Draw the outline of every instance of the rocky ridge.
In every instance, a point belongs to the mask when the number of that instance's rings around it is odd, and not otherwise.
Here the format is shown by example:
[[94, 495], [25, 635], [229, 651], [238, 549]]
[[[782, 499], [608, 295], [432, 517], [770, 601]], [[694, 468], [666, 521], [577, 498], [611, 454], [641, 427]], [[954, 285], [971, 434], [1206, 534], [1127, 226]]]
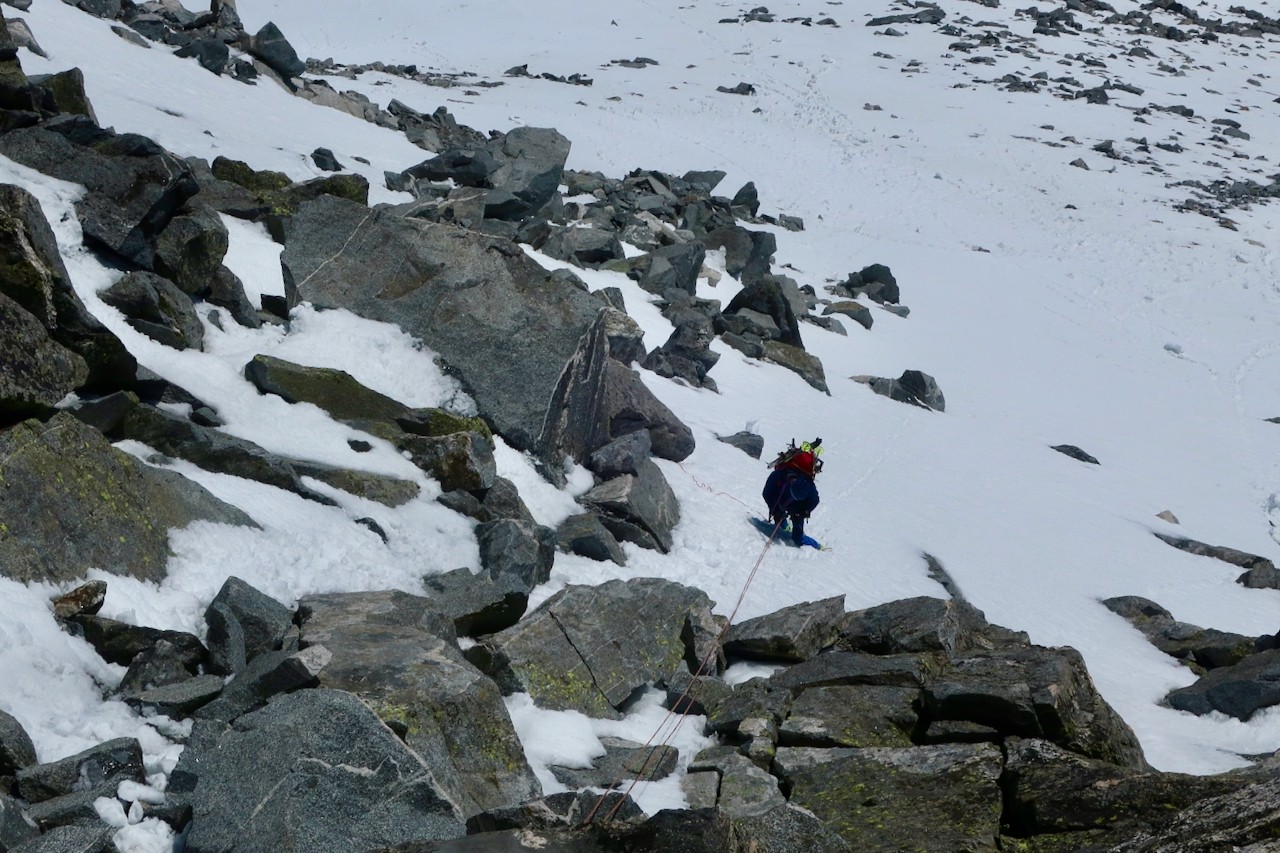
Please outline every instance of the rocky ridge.
[[[403, 407], [341, 373], [255, 358], [244, 373], [263, 392], [314, 405], [398, 447], [446, 490], [441, 502], [477, 519], [482, 566], [426, 579], [427, 597], [374, 593], [313, 597], [288, 608], [233, 578], [208, 608], [206, 640], [96, 618], [106, 585], [81, 588], [55, 606], [62, 623], [127, 671], [120, 695], [137, 708], [196, 723], [160, 802], [147, 789], [137, 743], [108, 742], [86, 754], [39, 765], [19, 724], [0, 717], [3, 843], [15, 851], [59, 843], [106, 850], [110, 833], [94, 803], [101, 797], [190, 830], [187, 849], [352, 849], [461, 849], [530, 832], [566, 849], [662, 849], [675, 838], [711, 849], [882, 849], [911, 841], [930, 849], [1164, 849], [1171, 842], [1155, 817], [1174, 810], [1184, 839], [1201, 833], [1234, 845], [1265, 843], [1280, 821], [1263, 770], [1203, 779], [1151, 772], [1132, 733], [1097, 694], [1077, 653], [1034, 646], [959, 601], [911, 600], [848, 615], [841, 601], [815, 602], [725, 629], [699, 590], [642, 579], [563, 591], [527, 615], [528, 594], [547, 578], [556, 546], [601, 559], [624, 559], [618, 540], [665, 551], [680, 510], [652, 456], [680, 460], [692, 450], [691, 433], [633, 377], [634, 364], [713, 393], [711, 337], [787, 367], [821, 390], [827, 376], [803, 345], [801, 323], [832, 328], [841, 313], [869, 329], [871, 308], [902, 309], [889, 269], [871, 264], [820, 298], [772, 269], [772, 234], [738, 224], [803, 225], [760, 217], [753, 185], [728, 198], [714, 196], [718, 174], [638, 171], [622, 179], [563, 170], [569, 142], [551, 129], [523, 128], [488, 138], [454, 124], [427, 161], [387, 180], [417, 197], [406, 206], [369, 208], [360, 180], [338, 176], [300, 184], [232, 162], [182, 161], [147, 139], [98, 127], [79, 78], [27, 80], [13, 49], [0, 45], [4, 155], [87, 188], [77, 209], [92, 249], [132, 269], [111, 297], [135, 328], [171, 347], [201, 348], [190, 305], [206, 300], [242, 324], [283, 322], [264, 306], [253, 306], [223, 262], [227, 237], [213, 211], [266, 223], [283, 243], [289, 305], [304, 300], [403, 324], [440, 351], [478, 401], [481, 417]], [[388, 503], [413, 497], [415, 484], [281, 457], [220, 432], [217, 412], [182, 389], [148, 375], [77, 301], [38, 203], [7, 187], [2, 221], [12, 235], [3, 292], [7, 351], [0, 398], [6, 459], [0, 502], [49, 510], [5, 527], [0, 546], [44, 561], [3, 560], [9, 578], [70, 583], [90, 565], [151, 580], [163, 576], [167, 530], [197, 519], [252, 523], [189, 481], [137, 462], [109, 444], [127, 438], [209, 469], [257, 480], [320, 501], [304, 476]], [[670, 706], [699, 710], [724, 746], [687, 759], [690, 811], [590, 824], [583, 796], [540, 797], [500, 697], [518, 690], [547, 706], [609, 717], [650, 687], [667, 691]], [[598, 479], [572, 529], [539, 529], [492, 463], [492, 434], [539, 455], [551, 476], [566, 456], [585, 463]], [[620, 305], [527, 261], [516, 240], [576, 265], [616, 269], [661, 297], [677, 331], [665, 345], [645, 354]], [[1274, 665], [1265, 637], [1238, 655], [1243, 638], [1213, 638], [1177, 652], [1214, 671], [1250, 663], [1225, 691], [1216, 680], [1181, 708], [1233, 711], [1231, 696], [1269, 682]], [[467, 280], [446, 274], [451, 267], [484, 277], [529, 335], [518, 370], [474, 348], [510, 318], [448, 308]], [[219, 33], [287, 81], [303, 71], [278, 29], [247, 36], [218, 2], [181, 31]], [[726, 308], [693, 296], [707, 251], [724, 251], [727, 271], [747, 286]], [[865, 378], [878, 393], [942, 412], [942, 394], [928, 376], [912, 370], [897, 380]], [[783, 664], [775, 675], [732, 688], [717, 677], [723, 655]], [[638, 774], [633, 745], [617, 744], [606, 767], [573, 787], [619, 785]], [[413, 254], [412, 273], [378, 267], [377, 245]], [[1150, 602], [1135, 608], [1168, 638], [1172, 617]], [[69, 517], [110, 520], [113, 534], [83, 524], [68, 538], [58, 521]], [[639, 614], [652, 632], [618, 637], [619, 614]], [[1225, 827], [1203, 799], [1249, 818]], [[172, 25], [133, 16], [134, 30], [168, 33]], [[1247, 561], [1250, 578], [1270, 578], [1260, 559]], [[548, 309], [574, 320], [554, 326], [538, 318]], [[621, 241], [647, 251], [625, 260]], [[159, 21], [184, 16], [163, 4]], [[1211, 555], [1243, 566], [1227, 548]], [[359, 268], [369, 292], [350, 286]], [[116, 537], [122, 519], [138, 530]]]

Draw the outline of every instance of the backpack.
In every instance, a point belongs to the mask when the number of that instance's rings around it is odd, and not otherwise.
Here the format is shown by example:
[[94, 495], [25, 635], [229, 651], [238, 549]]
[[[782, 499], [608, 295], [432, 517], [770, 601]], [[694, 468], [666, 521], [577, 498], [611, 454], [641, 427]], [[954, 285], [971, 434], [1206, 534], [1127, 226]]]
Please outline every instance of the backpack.
[[822, 471], [823, 463], [819, 457], [822, 453], [821, 438], [817, 438], [811, 442], [806, 441], [797, 447], [793, 439], [788, 447], [781, 451], [778, 455], [769, 465], [773, 470], [794, 469], [812, 478]]

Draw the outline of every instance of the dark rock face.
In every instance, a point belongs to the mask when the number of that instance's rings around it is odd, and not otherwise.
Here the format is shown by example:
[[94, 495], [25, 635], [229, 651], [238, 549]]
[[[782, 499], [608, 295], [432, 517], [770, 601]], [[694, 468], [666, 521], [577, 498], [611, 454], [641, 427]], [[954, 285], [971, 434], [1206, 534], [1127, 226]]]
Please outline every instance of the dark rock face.
[[247, 41], [245, 48], [249, 53], [286, 79], [300, 76], [305, 70], [305, 64], [298, 57], [294, 49], [274, 23], [269, 22]]
[[[89, 566], [154, 581], [163, 579], [168, 555], [168, 530], [201, 519], [253, 526], [251, 519], [180, 475], [149, 468], [109, 445], [100, 433], [61, 412], [47, 423], [31, 420], [0, 433], [0, 456], [6, 459], [4, 482], [0, 483], [0, 504], [7, 528], [0, 540], [0, 563], [6, 576], [19, 581], [42, 580], [61, 583], [79, 577]], [[43, 508], [39, 514], [28, 511], [33, 505]], [[76, 529], [76, 537], [67, 537], [67, 529]]]
[[0, 710], [0, 777], [12, 776], [18, 771], [36, 764], [37, 758], [34, 746], [22, 725], [12, 716]]
[[791, 304], [784, 294], [781, 285], [770, 276], [743, 288], [730, 302], [723, 312], [730, 315], [746, 309], [772, 318], [778, 329], [778, 341], [802, 349], [803, 345], [796, 316]]
[[208, 293], [229, 247], [229, 235], [226, 228], [214, 210], [204, 207], [173, 218], [156, 239], [156, 270], [171, 278], [181, 291], [192, 296], [203, 296]]
[[142, 333], [165, 345], [181, 350], [186, 349], [201, 350], [203, 341], [203, 328], [190, 298], [171, 281], [153, 273], [137, 271], [127, 274], [101, 294], [103, 301], [124, 313], [130, 325]]
[[111, 251], [145, 269], [153, 269], [156, 261], [154, 239], [164, 230], [180, 205], [197, 192], [198, 186], [185, 164], [149, 140], [133, 134], [118, 135], [98, 128], [85, 117], [58, 118], [43, 127], [18, 130], [0, 137], [0, 153], [50, 176], [84, 185], [88, 193], [75, 205], [87, 243]]
[[202, 853], [232, 849], [247, 851], [328, 851], [356, 853], [413, 840], [442, 840], [461, 837], [465, 832], [460, 811], [433, 779], [432, 769], [395, 737], [367, 706], [347, 692], [316, 689], [287, 695], [261, 710], [239, 719], [234, 727], [212, 721], [197, 721], [186, 750], [171, 776], [169, 793], [189, 800], [194, 813], [186, 850]]
[[[649, 391], [636, 372], [611, 357], [608, 334], [612, 311], [604, 310], [599, 313], [580, 341], [558, 382], [543, 427], [539, 443], [550, 458], [566, 456], [585, 461], [596, 451], [615, 440], [642, 430], [648, 432], [652, 454], [679, 462], [692, 453], [695, 445], [691, 430]], [[549, 466], [548, 475], [558, 476], [558, 466]]]
[[54, 406], [69, 393], [82, 385], [88, 376], [88, 369], [82, 358], [49, 338], [47, 329], [19, 305], [7, 296], [0, 294], [0, 327], [6, 331], [0, 339], [0, 423], [9, 423], [29, 417], [51, 414]]
[[1239, 663], [1213, 670], [1192, 685], [1172, 691], [1164, 700], [1171, 707], [1200, 715], [1218, 711], [1241, 720], [1247, 720], [1260, 710], [1280, 704], [1280, 650], [1273, 649], [1245, 657]]
[[454, 641], [452, 620], [434, 610], [430, 601], [400, 592], [336, 594], [306, 597], [299, 603], [303, 645], [321, 644], [334, 655], [319, 677], [321, 686], [355, 692], [385, 721], [395, 721], [406, 729], [406, 743], [427, 761], [438, 784], [464, 816], [529, 800], [540, 794], [539, 785], [528, 766], [496, 686], [462, 657]]
[[628, 581], [610, 581], [597, 587], [571, 586], [559, 591], [517, 625], [483, 640], [481, 644], [467, 651], [468, 658], [497, 680], [504, 692], [527, 691], [540, 706], [562, 710], [575, 709], [592, 716], [619, 718], [618, 710], [638, 688], [671, 677], [682, 665], [686, 651], [680, 637], [691, 614], [710, 609], [711, 603], [701, 591], [653, 578], [641, 578]]
[[[58, 250], [55, 237], [36, 198], [16, 186], [0, 185], [0, 294], [12, 300], [44, 328], [53, 341], [84, 359], [90, 373], [75, 382], [91, 391], [115, 390], [131, 381], [137, 364], [117, 338], [91, 316], [75, 293]], [[31, 345], [26, 357], [16, 350], [2, 362], [6, 367], [1, 384], [15, 384], [9, 395], [31, 396], [36, 389], [19, 390], [53, 370], [54, 375], [64, 376], [61, 385], [71, 380], [67, 370], [56, 367], [66, 358], [41, 339], [29, 320], [16, 314], [14, 306], [6, 304], [5, 312], [12, 317], [13, 338], [22, 337]], [[78, 373], [71, 358], [72, 373]]]

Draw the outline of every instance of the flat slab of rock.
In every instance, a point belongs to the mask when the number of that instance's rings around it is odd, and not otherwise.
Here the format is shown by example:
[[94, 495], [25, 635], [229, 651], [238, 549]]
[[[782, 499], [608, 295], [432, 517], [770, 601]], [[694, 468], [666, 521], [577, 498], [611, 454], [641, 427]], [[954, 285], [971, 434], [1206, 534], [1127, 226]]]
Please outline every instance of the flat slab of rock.
[[785, 720], [779, 730], [779, 744], [786, 746], [832, 747], [906, 747], [912, 745], [912, 735], [919, 722], [917, 709], [920, 693], [918, 689], [898, 687], [853, 686], [830, 686], [804, 690], [794, 701]]
[[907, 850], [943, 853], [997, 849], [1002, 803], [999, 781], [1003, 758], [999, 747], [986, 744], [835, 750], [778, 749], [777, 767], [791, 788], [790, 803], [810, 810], [856, 850]]
[[835, 642], [839, 636], [845, 620], [844, 595], [819, 601], [797, 604], [767, 615], [748, 620], [731, 627], [725, 639], [725, 650], [727, 655], [753, 659], [793, 663], [807, 660]]
[[668, 679], [683, 665], [687, 651], [681, 637], [691, 613], [711, 609], [712, 603], [702, 591], [655, 578], [639, 578], [628, 581], [610, 581], [595, 587], [569, 586], [557, 593], [513, 627], [485, 639], [467, 652], [467, 657], [496, 679], [505, 693], [527, 691], [539, 706], [560, 710], [578, 710], [590, 716], [619, 719], [618, 709], [642, 686]]
[[194, 813], [186, 848], [191, 853], [233, 850], [258, 853], [312, 853], [320, 849], [336, 853], [358, 853], [404, 842], [458, 838], [466, 833], [461, 814], [435, 780], [429, 767], [388, 729], [369, 708], [351, 694], [336, 690], [312, 689], [290, 694], [239, 720], [234, 727], [218, 722], [198, 721], [170, 779], [168, 795], [189, 801]]

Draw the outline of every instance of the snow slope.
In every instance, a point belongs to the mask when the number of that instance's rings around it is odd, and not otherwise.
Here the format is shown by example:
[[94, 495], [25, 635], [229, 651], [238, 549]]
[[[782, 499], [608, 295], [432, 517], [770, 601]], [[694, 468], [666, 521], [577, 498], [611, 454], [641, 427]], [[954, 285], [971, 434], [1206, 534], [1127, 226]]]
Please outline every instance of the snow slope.
[[[429, 6], [402, 0], [318, 5], [297, 0], [240, 0], [248, 30], [274, 20], [302, 55], [356, 64], [379, 60], [478, 76], [446, 89], [373, 72], [331, 83], [428, 112], [442, 104], [471, 127], [555, 126], [574, 142], [568, 166], [619, 176], [638, 168], [725, 170], [724, 195], [754, 180], [766, 212], [802, 216], [805, 232], [779, 232], [775, 267], [817, 289], [876, 261], [891, 266], [912, 313], [905, 319], [877, 309], [871, 331], [848, 323], [848, 337], [804, 325], [805, 346], [823, 360], [832, 395], [822, 395], [782, 368], [751, 361], [716, 341], [718, 396], [646, 374], [645, 381], [695, 431], [699, 448], [684, 464], [660, 463], [683, 505], [674, 551], [667, 557], [629, 547], [625, 569], [561, 555], [541, 599], [565, 584], [654, 575], [702, 587], [729, 614], [765, 542], [746, 522], [757, 511], [765, 467], [714, 438], [754, 424], [772, 453], [791, 439], [824, 438], [826, 468], [811, 529], [831, 551], [771, 549], [736, 618], [842, 593], [850, 610], [911, 595], [945, 596], [920, 555], [933, 554], [992, 622], [1027, 631], [1036, 643], [1078, 647], [1102, 693], [1135, 729], [1152, 764], [1162, 770], [1215, 773], [1280, 747], [1280, 710], [1244, 722], [1175, 712], [1156, 704], [1167, 691], [1195, 679], [1098, 602], [1109, 595], [1146, 595], [1187, 623], [1256, 635], [1280, 629], [1280, 591], [1241, 588], [1235, 567], [1173, 550], [1151, 534], [1167, 531], [1275, 558], [1280, 428], [1263, 420], [1280, 414], [1277, 206], [1229, 211], [1236, 231], [1171, 206], [1192, 194], [1173, 180], [1266, 179], [1277, 138], [1275, 41], [1148, 42], [1175, 74], [1125, 54], [1123, 37], [1086, 32], [964, 53], [934, 26], [898, 25], [899, 38], [863, 21], [902, 9], [801, 1], [770, 5], [777, 23], [717, 23], [744, 10], [725, 4], [454, 2]], [[267, 487], [175, 466], [261, 521], [261, 532], [200, 525], [175, 533], [171, 577], [160, 588], [94, 572], [111, 583], [104, 615], [196, 631], [206, 604], [231, 572], [286, 602], [311, 591], [396, 587], [417, 592], [420, 574], [476, 563], [469, 522], [434, 504], [435, 484], [399, 511], [345, 497], [328, 509]], [[302, 179], [317, 173], [306, 155], [324, 145], [380, 187], [382, 170], [401, 170], [429, 156], [395, 133], [292, 97], [267, 81], [252, 87], [214, 76], [157, 46], [144, 51], [58, 0], [35, 0], [26, 18], [50, 58], [20, 53], [28, 74], [81, 66], [100, 122], [149, 135], [179, 155], [231, 156]], [[388, 448], [357, 457], [346, 448], [347, 427], [250, 391], [238, 372], [257, 351], [342, 370], [412, 405], [467, 404], [430, 363], [430, 351], [393, 329], [332, 312], [302, 314], [289, 333], [208, 328], [205, 354], [175, 353], [140, 336], [94, 296], [113, 276], [83, 252], [70, 206], [75, 191], [0, 160], [0, 179], [30, 185], [46, 206], [82, 297], [144, 363], [219, 408], [230, 431], [275, 450], [422, 479]], [[31, 731], [43, 761], [143, 729], [159, 785], [174, 754], [162, 721], [139, 721], [93, 688], [121, 674], [55, 628], [41, 600], [53, 591], [0, 581], [0, 683], [0, 704]], [[984, 81], [1045, 71], [1093, 86], [1112, 79], [1143, 88], [1143, 96], [1113, 89], [1110, 105], [1000, 89]], [[893, 403], [847, 377], [894, 376], [911, 367], [935, 375], [948, 399], [944, 415]], [[235, 227], [231, 265], [255, 292], [279, 292], [279, 271], [264, 232]], [[499, 462], [543, 523], [554, 523], [574, 511], [571, 496], [541, 483], [521, 455], [500, 447]], [[619, 286], [653, 347], [671, 331], [646, 294], [620, 275], [585, 271], [589, 287]], [[956, 2], [944, 6], [965, 30], [995, 29], [1030, 37], [1033, 21], [1013, 10]], [[580, 754], [582, 743], [539, 745], [534, 709], [512, 706], [529, 754]], [[1091, 147], [1107, 139], [1137, 160], [1137, 138], [1181, 143], [1182, 154], [1153, 148], [1148, 165], [1109, 160]], [[592, 87], [501, 76], [522, 63], [533, 73], [593, 76]], [[1253, 139], [1216, 143], [1209, 118], [1238, 119]], [[1088, 467], [1048, 448], [1076, 443], [1102, 462]], [[1150, 104], [1191, 106], [1201, 119], [1135, 111]], [[390, 546], [349, 520], [372, 515], [391, 535]], [[738, 286], [728, 277], [698, 295], [727, 302]], [[837, 19], [839, 28], [783, 22], [796, 14]], [[637, 70], [608, 63], [641, 55], [659, 62]], [[716, 93], [741, 81], [756, 87], [752, 97]], [[1182, 521], [1175, 527], [1154, 517], [1167, 508]], [[966, 62], [984, 51], [995, 65]], [[1201, 13], [1228, 15], [1216, 1]]]

